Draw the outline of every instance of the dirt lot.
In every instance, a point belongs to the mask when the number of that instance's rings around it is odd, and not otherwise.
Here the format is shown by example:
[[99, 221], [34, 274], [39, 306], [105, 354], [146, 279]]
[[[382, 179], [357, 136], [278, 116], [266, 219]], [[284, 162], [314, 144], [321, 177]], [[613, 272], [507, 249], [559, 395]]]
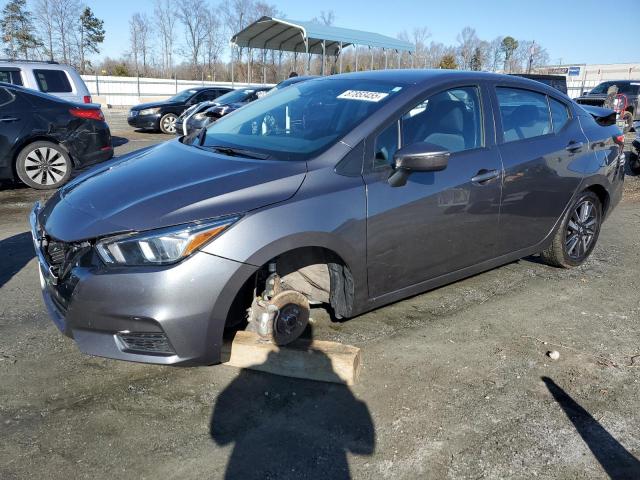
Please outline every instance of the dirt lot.
[[[469, 479], [527, 478], [640, 478], [640, 348], [638, 328], [640, 317], [640, 178], [628, 177], [624, 199], [604, 226], [597, 249], [584, 267], [569, 271], [546, 267], [532, 257], [341, 323], [332, 323], [320, 309], [313, 312], [315, 336], [357, 345], [363, 348], [364, 369], [359, 384], [353, 387], [291, 379], [221, 366], [185, 369], [124, 363], [82, 355], [70, 340], [60, 334], [44, 312], [27, 224], [27, 211], [40, 194], [21, 188], [0, 189], [0, 479], [33, 479], [252, 478], [432, 478]], [[132, 134], [124, 129], [113, 133], [121, 138], [118, 154], [167, 138], [159, 135]], [[561, 352], [556, 362], [545, 355], [549, 349]]]

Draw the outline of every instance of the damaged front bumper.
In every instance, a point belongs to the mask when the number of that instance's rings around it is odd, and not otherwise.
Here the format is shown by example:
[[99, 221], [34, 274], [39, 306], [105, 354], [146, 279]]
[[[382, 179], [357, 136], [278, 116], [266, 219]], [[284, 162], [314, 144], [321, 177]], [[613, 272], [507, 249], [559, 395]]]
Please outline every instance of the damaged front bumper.
[[231, 304], [241, 286], [256, 271], [255, 267], [201, 252], [196, 253], [178, 264], [161, 267], [130, 267], [108, 268], [98, 262], [79, 262], [67, 269], [68, 273], [61, 278], [57, 276], [42, 247], [46, 235], [38, 223], [39, 202], [30, 214], [31, 231], [39, 267], [40, 281], [44, 302], [50, 316], [60, 331], [74, 340], [81, 351], [88, 354], [123, 360], [159, 364], [211, 364], [220, 362], [223, 331]]

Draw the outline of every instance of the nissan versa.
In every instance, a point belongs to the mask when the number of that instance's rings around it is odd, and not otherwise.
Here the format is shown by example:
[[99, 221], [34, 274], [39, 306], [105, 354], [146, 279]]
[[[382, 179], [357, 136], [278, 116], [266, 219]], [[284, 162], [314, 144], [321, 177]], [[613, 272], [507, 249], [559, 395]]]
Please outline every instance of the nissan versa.
[[180, 138], [113, 160], [82, 175], [59, 190], [43, 207], [37, 204], [30, 217], [46, 307], [59, 328], [74, 339], [84, 353], [126, 360], [170, 364], [209, 364], [219, 362], [224, 328], [248, 328], [278, 344], [290, 343], [306, 326], [310, 305], [325, 304], [337, 318], [353, 317], [366, 311], [538, 252], [546, 263], [561, 267], [580, 266], [594, 249], [602, 223], [621, 198], [624, 172], [620, 133], [603, 109], [591, 114], [557, 90], [532, 80], [489, 73], [409, 70], [350, 73], [306, 81], [259, 99], [204, 130], [190, 145]]

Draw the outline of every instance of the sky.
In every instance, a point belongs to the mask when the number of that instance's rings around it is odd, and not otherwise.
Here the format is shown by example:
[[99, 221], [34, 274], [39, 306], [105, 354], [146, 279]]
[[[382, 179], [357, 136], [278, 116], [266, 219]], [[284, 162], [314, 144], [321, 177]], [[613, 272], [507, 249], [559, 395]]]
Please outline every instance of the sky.
[[[502, 0], [395, 0], [391, 2], [354, 0], [324, 0], [318, 3], [302, 0], [266, 0], [274, 5], [290, 19], [307, 20], [320, 15], [320, 10], [333, 10], [335, 14], [335, 26], [371, 31], [394, 37], [403, 30], [411, 32], [414, 27], [427, 26], [431, 33], [430, 40], [447, 44], [455, 44], [457, 35], [466, 25], [474, 28], [481, 39], [490, 40], [498, 36], [511, 35], [517, 39], [534, 40], [546, 48], [552, 63], [615, 63], [640, 62], [640, 53], [631, 28], [621, 28], [616, 16], [609, 8], [609, 14], [602, 0], [532, 0], [527, 2]], [[145, 12], [152, 17], [154, 0], [84, 0], [105, 23], [106, 37], [100, 56], [118, 57], [128, 49], [128, 20], [134, 12]], [[213, 5], [220, 0], [210, 0]], [[608, 14], [612, 21], [606, 20]]]

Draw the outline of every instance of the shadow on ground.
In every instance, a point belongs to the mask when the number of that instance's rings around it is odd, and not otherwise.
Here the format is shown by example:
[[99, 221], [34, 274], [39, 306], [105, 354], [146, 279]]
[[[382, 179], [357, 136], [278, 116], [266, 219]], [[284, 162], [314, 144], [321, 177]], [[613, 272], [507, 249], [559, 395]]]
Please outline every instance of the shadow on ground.
[[636, 480], [640, 478], [640, 462], [617, 441], [597, 420], [551, 379], [547, 377], [541, 378], [554, 398], [563, 410], [606, 473], [614, 480]]
[[[235, 480], [276, 478], [281, 479], [320, 478], [351, 479], [347, 457], [348, 453], [359, 455], [372, 455], [375, 448], [375, 428], [366, 404], [356, 399], [347, 386], [341, 383], [328, 383], [282, 377], [265, 373], [243, 370], [217, 398], [210, 425], [210, 435], [217, 444], [223, 446], [233, 443], [234, 447], [226, 468], [225, 478]], [[323, 353], [313, 352], [324, 357], [327, 370], [331, 371], [330, 360]], [[274, 361], [278, 353], [271, 353], [265, 364]], [[341, 382], [336, 375], [335, 382]]]
[[127, 138], [118, 136], [112, 136], [112, 146], [115, 148], [126, 144], [130, 141]]
[[28, 263], [34, 256], [34, 251], [31, 233], [25, 232], [0, 240], [0, 257], [2, 261], [0, 264], [0, 288], [4, 285]]

